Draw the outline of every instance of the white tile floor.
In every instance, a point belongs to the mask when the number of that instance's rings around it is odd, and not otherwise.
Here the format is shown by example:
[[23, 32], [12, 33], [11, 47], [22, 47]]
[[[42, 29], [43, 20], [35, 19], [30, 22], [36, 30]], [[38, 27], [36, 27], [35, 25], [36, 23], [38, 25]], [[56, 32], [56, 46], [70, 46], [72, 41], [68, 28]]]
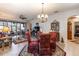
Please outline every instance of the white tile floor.
[[[75, 44], [77, 43], [66, 41], [68, 42], [63, 43], [65, 44], [60, 43], [60, 47], [65, 50], [67, 56], [79, 56], [79, 44]], [[0, 56], [17, 56], [21, 50], [27, 43], [25, 43], [27, 42], [15, 45], [13, 42], [12, 47], [12, 48], [7, 51], [8, 52], [0, 53]]]
[[64, 43], [64, 47], [63, 45], [62, 43], [62, 45], [65, 52], [66, 50], [66, 55], [69, 56], [79, 56], [79, 44], [77, 44], [73, 42], [68, 41]]
[[11, 47], [5, 47], [5, 49], [4, 50], [0, 49], [0, 56], [18, 56], [20, 52], [27, 43], [28, 42], [23, 42], [25, 43], [16, 44], [16, 46], [13, 42]]
[[66, 56], [79, 56], [79, 44], [77, 44], [73, 42], [68, 41], [64, 43], [64, 44], [59, 42], [58, 45], [66, 52]]

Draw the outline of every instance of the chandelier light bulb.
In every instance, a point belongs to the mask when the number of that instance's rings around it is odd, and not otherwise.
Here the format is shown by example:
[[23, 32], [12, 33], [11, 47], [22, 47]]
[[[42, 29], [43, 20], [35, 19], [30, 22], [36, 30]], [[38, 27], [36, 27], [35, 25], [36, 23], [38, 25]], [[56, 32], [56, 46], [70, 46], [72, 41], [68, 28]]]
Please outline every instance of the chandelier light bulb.
[[39, 16], [38, 14], [37, 18], [41, 18], [40, 14]]
[[48, 18], [48, 15], [46, 13], [45, 18]]
[[44, 11], [44, 3], [42, 3], [42, 10], [41, 14], [40, 14], [36, 17], [43, 23], [47, 21], [48, 17], [48, 16]]
[[40, 14], [42, 15], [40, 16], [44, 18], [44, 14]]

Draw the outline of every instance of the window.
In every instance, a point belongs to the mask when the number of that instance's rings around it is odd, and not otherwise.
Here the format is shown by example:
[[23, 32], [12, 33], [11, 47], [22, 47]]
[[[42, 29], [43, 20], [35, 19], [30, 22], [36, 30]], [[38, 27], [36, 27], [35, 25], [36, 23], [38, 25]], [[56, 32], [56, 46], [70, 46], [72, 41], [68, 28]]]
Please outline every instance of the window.
[[2, 30], [3, 26], [8, 26], [10, 30], [11, 31], [16, 32], [14, 33], [21, 32], [23, 30], [25, 30], [25, 24], [23, 23], [18, 22], [17, 24], [17, 22], [7, 21], [0, 21], [0, 32]]
[[21, 23], [21, 30], [25, 30], [24, 25], [25, 24]]
[[0, 21], [0, 26], [3, 26], [3, 21]]
[[8, 22], [8, 26], [10, 29], [11, 31], [12, 29], [12, 23], [10, 22]]
[[4, 26], [8, 26], [8, 22], [5, 22], [4, 20], [3, 25]]
[[17, 31], [21, 31], [21, 27], [20, 23], [17, 23]]
[[3, 21], [0, 21], [0, 32], [2, 32], [3, 26]]
[[14, 22], [12, 22], [12, 31], [15, 32], [16, 32], [16, 23]]

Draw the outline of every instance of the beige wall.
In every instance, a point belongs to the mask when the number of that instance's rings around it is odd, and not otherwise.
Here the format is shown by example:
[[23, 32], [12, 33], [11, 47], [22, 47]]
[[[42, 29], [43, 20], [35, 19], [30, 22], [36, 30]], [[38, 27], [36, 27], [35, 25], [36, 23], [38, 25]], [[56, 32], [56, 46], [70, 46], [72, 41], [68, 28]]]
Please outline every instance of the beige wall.
[[58, 13], [54, 14], [50, 16], [49, 17], [47, 22], [42, 24], [43, 23], [41, 23], [37, 20], [35, 20], [31, 21], [32, 25], [32, 28], [34, 26], [36, 22], [39, 22], [41, 27], [43, 30], [44, 31], [49, 32], [50, 30], [50, 23], [56, 19], [58, 22], [59, 20], [60, 26], [60, 37], [63, 37], [66, 42], [67, 40], [67, 22], [68, 18], [75, 15], [79, 15], [79, 9], [73, 9], [75, 10], [71, 10]]

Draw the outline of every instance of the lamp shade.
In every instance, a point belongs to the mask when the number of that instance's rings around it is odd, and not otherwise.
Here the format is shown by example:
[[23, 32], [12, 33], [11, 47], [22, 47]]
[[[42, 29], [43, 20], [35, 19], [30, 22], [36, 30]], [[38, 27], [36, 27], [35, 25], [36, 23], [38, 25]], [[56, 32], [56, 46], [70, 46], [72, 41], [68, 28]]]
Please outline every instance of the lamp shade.
[[5, 26], [4, 26], [2, 30], [4, 32], [9, 32], [10, 31], [9, 27]]

